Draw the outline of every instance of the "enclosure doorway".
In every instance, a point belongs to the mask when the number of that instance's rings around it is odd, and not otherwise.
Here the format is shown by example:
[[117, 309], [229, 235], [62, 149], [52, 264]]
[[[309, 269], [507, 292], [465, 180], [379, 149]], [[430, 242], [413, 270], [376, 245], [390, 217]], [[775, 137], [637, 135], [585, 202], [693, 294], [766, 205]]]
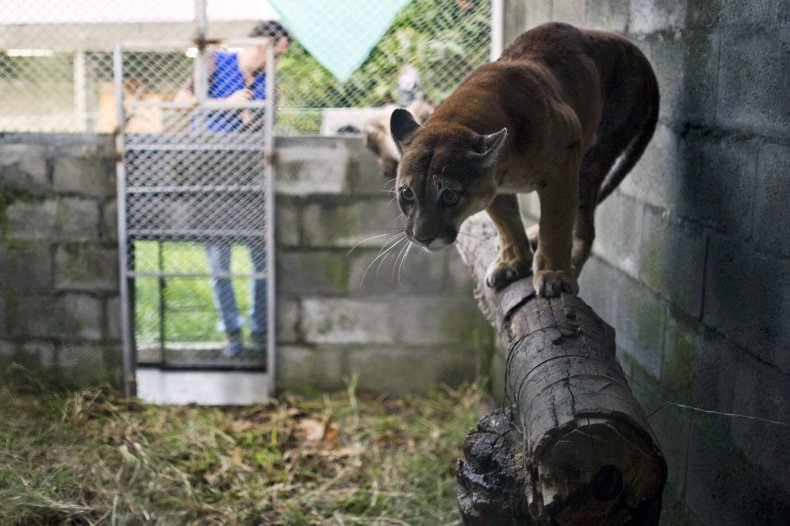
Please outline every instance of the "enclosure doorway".
[[[153, 402], [168, 403], [238, 404], [264, 401], [274, 388], [275, 354], [274, 202], [272, 157], [275, 80], [274, 53], [265, 38], [218, 41], [196, 50], [194, 42], [125, 43], [115, 46], [114, 71], [119, 129], [117, 136], [118, 218], [125, 392]], [[226, 51], [249, 45], [267, 45], [268, 53], [264, 84], [252, 87], [260, 96], [244, 102], [232, 102], [210, 97], [209, 89], [218, 74], [217, 57], [232, 55]], [[188, 83], [195, 101], [175, 102], [173, 96]]]

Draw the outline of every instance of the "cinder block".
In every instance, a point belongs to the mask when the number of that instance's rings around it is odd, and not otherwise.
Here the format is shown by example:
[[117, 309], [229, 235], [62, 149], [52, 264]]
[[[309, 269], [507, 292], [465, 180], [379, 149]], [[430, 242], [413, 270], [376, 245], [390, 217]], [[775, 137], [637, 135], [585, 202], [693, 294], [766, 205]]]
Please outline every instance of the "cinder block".
[[676, 39], [660, 39], [650, 44], [650, 60], [659, 82], [660, 98], [660, 107], [659, 114], [662, 119], [682, 125], [686, 123], [703, 124], [710, 124], [715, 120], [718, 70], [719, 40], [717, 33], [695, 32]]
[[587, 261], [579, 278], [580, 296], [601, 318], [611, 324], [617, 307], [615, 302], [616, 296], [610, 292], [615, 289], [615, 287], [621, 273], [597, 257], [593, 255]]
[[373, 249], [356, 249], [346, 256], [351, 266], [349, 284], [349, 291], [353, 296], [388, 297], [441, 294], [445, 291], [445, 283], [447, 271], [447, 251], [437, 254], [425, 253], [413, 247], [407, 257], [405, 252], [408, 241], [404, 241], [385, 254], [386, 248], [377, 250]]
[[490, 324], [486, 321], [473, 300], [451, 300], [428, 298], [400, 299], [392, 308], [397, 313], [391, 322], [395, 325], [397, 342], [422, 346], [477, 344], [490, 341], [492, 330]]
[[542, 7], [546, 10], [545, 20], [551, 19], [551, 6], [550, 2], [527, 2], [512, 0], [504, 0], [503, 13], [503, 32], [504, 46], [506, 46], [519, 36], [523, 32], [533, 26], [534, 21], [527, 18], [527, 8], [538, 5]]
[[[745, 353], [741, 353], [732, 367], [737, 369], [733, 389], [737, 394], [733, 402], [733, 413], [747, 415], [790, 423], [790, 384], [786, 375]], [[774, 483], [781, 486], [790, 494], [790, 480], [787, 476], [787, 468], [790, 464], [790, 450], [787, 446], [790, 442], [790, 428], [764, 422], [739, 418], [733, 418], [730, 424], [730, 430], [733, 442], [747, 459], [762, 468]]]
[[277, 347], [277, 383], [279, 389], [288, 390], [303, 390], [307, 388], [323, 390], [338, 390], [344, 387], [344, 366], [346, 350], [341, 347], [325, 346], [312, 347], [289, 345], [282, 345]]
[[39, 139], [35, 138], [32, 140], [39, 140], [48, 145], [54, 157], [81, 157], [100, 158], [112, 162], [116, 160], [115, 142], [114, 137], [109, 134], [81, 134], [64, 133], [60, 134], [42, 134]]
[[112, 160], [86, 156], [87, 157], [59, 157], [54, 160], [53, 187], [56, 192], [63, 194], [79, 194], [94, 197], [109, 197], [115, 195], [115, 166]]
[[17, 343], [7, 340], [0, 339], [0, 376], [6, 371], [4, 369], [10, 364], [13, 357], [17, 351]]
[[682, 499], [685, 494], [686, 474], [688, 451], [689, 427], [689, 414], [671, 406], [665, 406], [652, 414], [649, 422], [656, 435], [662, 451], [666, 459], [668, 470], [667, 484], [674, 497]]
[[762, 24], [766, 25], [774, 23], [776, 19], [774, 14], [776, 7], [771, 0], [707, 0], [702, 2], [696, 1], [688, 2], [688, 10], [687, 19], [689, 27], [703, 27]]
[[301, 333], [308, 344], [340, 344], [344, 345], [359, 344], [371, 345], [396, 343], [399, 338], [397, 320], [401, 313], [395, 304], [389, 301], [318, 298], [309, 298], [302, 301]]
[[615, 192], [598, 207], [595, 214], [596, 237], [593, 247], [595, 254], [626, 273], [632, 277], [638, 276], [639, 270], [640, 249], [642, 234], [643, 205], [634, 199], [617, 192]]
[[777, 367], [786, 374], [790, 373], [790, 353], [786, 352], [790, 347], [790, 325], [787, 314], [790, 310], [790, 261], [763, 255], [754, 251], [749, 244], [735, 242], [719, 236], [710, 235], [709, 245], [705, 275], [704, 322], [739, 345], [769, 363]]
[[347, 374], [358, 373], [358, 386], [361, 391], [384, 392], [396, 395], [424, 392], [441, 385], [456, 386], [464, 382], [469, 382], [475, 380], [475, 357], [473, 349], [456, 347], [448, 348], [414, 349], [386, 347], [369, 347], [371, 348], [349, 350], [347, 357]]
[[[65, 384], [82, 386], [99, 385], [109, 382], [117, 385], [118, 372], [113, 365], [107, 363], [104, 345], [81, 343], [69, 343], [58, 346], [57, 352], [59, 361], [58, 366], [59, 372]], [[120, 350], [116, 353], [120, 359]]]
[[587, 22], [585, 9], [580, 4], [578, 0], [553, 0], [552, 5], [552, 17], [553, 21], [564, 22], [580, 27], [587, 27]]
[[[713, 382], [713, 388], [709, 387], [711, 376], [707, 376], [705, 380], [697, 378], [700, 374], [705, 375], [706, 371], [700, 369], [699, 365], [709, 366], [709, 354], [704, 351], [705, 346], [703, 326], [700, 322], [677, 310], [670, 308], [668, 312], [662, 362], [661, 390], [674, 400], [684, 402], [695, 400], [702, 402], [715, 402], [717, 394], [717, 383]], [[703, 392], [707, 391], [711, 393], [701, 397], [696, 395], [698, 389]], [[713, 368], [711, 372], [718, 372], [718, 368]], [[700, 381], [695, 384], [696, 379]]]
[[666, 319], [665, 304], [659, 297], [621, 271], [613, 268], [598, 260], [592, 258], [582, 272], [581, 289], [581, 296], [596, 312], [604, 320], [615, 328], [617, 346], [641, 367], [654, 379], [661, 378], [661, 360]]
[[743, 138], [728, 138], [714, 139], [689, 133], [684, 144], [684, 165], [680, 171], [681, 182], [674, 197], [674, 202], [669, 204], [669, 209], [677, 212], [684, 217], [701, 222], [725, 234], [741, 239], [747, 239], [751, 232], [751, 213], [750, 204], [755, 193], [755, 183], [759, 143], [755, 140]]
[[553, 20], [553, 2], [548, 0], [544, 1], [528, 2], [520, 2], [526, 4], [524, 8], [524, 19], [525, 23], [521, 30], [517, 32], [513, 37], [517, 36], [526, 29], [530, 29], [542, 24]]
[[9, 333], [7, 325], [8, 314], [7, 313], [7, 303], [6, 298], [0, 297], [0, 338], [6, 337]]
[[52, 240], [56, 238], [56, 212], [59, 204], [53, 198], [42, 201], [35, 201], [31, 202], [19, 201], [12, 203], [6, 210], [6, 223], [3, 227], [7, 239], [14, 240]]
[[660, 1], [650, 0], [632, 0], [629, 22], [629, 32], [637, 34], [648, 34], [660, 31], [684, 29], [685, 25], [686, 0], [664, 0]]
[[357, 200], [352, 202], [325, 200], [307, 205], [304, 210], [304, 242], [306, 246], [350, 248], [356, 246], [383, 246], [394, 235], [404, 230], [400, 212], [394, 204], [385, 198]]
[[321, 294], [338, 295], [347, 293], [349, 285], [349, 261], [342, 252], [320, 251], [309, 252], [280, 250], [277, 255], [277, 279], [278, 293], [284, 295]]
[[618, 188], [623, 194], [633, 197], [648, 204], [672, 210], [676, 210], [676, 200], [684, 191], [686, 174], [680, 160], [680, 138], [676, 132], [667, 126], [659, 124], [646, 151], [632, 171], [623, 181]]
[[53, 284], [52, 261], [49, 244], [32, 241], [9, 241], [0, 245], [0, 290], [6, 289], [30, 291], [43, 290], [50, 290]]
[[113, 291], [117, 292], [119, 288], [118, 271], [118, 254], [117, 249], [107, 248], [86, 244], [65, 244], [57, 247], [55, 255], [55, 286], [57, 290]]
[[787, 227], [790, 223], [790, 209], [786, 199], [780, 196], [790, 196], [790, 148], [774, 144], [764, 144], [760, 149], [754, 197], [752, 204], [753, 210], [751, 231], [752, 236], [759, 247], [767, 253], [781, 257], [790, 257], [790, 231]]
[[[691, 511], [705, 524], [728, 526], [740, 526], [748, 524], [771, 524], [765, 520], [770, 512], [774, 494], [780, 489], [775, 485], [767, 483], [762, 473], [749, 463], [744, 461], [737, 451], [727, 445], [727, 440], [693, 418], [690, 428], [686, 494], [686, 501]], [[714, 416], [707, 418], [722, 418]]]
[[790, 105], [786, 102], [788, 81], [787, 68], [787, 48], [790, 43], [790, 28], [785, 27], [763, 30], [748, 27], [722, 32], [718, 87], [717, 121], [721, 126], [784, 139], [790, 132]]
[[37, 194], [44, 192], [51, 189], [51, 184], [49, 180], [49, 172], [47, 164], [47, 146], [36, 144], [0, 144], [0, 188], [7, 190], [11, 189], [28, 191]]
[[34, 341], [25, 342], [21, 347], [20, 353], [29, 358], [30, 364], [39, 369], [44, 370], [50, 369], [56, 365], [55, 345], [47, 341]]
[[457, 250], [450, 250], [445, 252], [447, 256], [447, 266], [445, 282], [445, 294], [463, 298], [474, 298], [475, 282], [466, 264]]
[[105, 312], [107, 323], [104, 339], [114, 341], [121, 341], [122, 337], [121, 330], [121, 304], [119, 296], [106, 299], [105, 304]]
[[101, 214], [102, 222], [100, 225], [100, 237], [102, 242], [113, 244], [117, 243], [118, 239], [118, 216], [117, 199], [111, 199], [103, 204], [101, 207]]
[[276, 241], [277, 245], [291, 248], [300, 246], [301, 241], [301, 214], [302, 216], [301, 204], [298, 199], [283, 196], [277, 198], [276, 207]]
[[[714, 331], [706, 329], [704, 333], [704, 344], [697, 350], [693, 364], [692, 397], [689, 404], [700, 408], [726, 412], [731, 412], [737, 394], [733, 388], [739, 371], [733, 364], [738, 363], [738, 357], [744, 351]], [[716, 421], [717, 429], [726, 434], [729, 430], [730, 421], [725, 419]]]
[[649, 288], [670, 301], [691, 316], [698, 317], [701, 313], [704, 278], [706, 247], [706, 238], [700, 227], [686, 222], [680, 221], [657, 209], [645, 206], [644, 213], [641, 254], [639, 264], [639, 276]]
[[292, 344], [301, 340], [300, 336], [301, 318], [301, 307], [299, 301], [285, 297], [277, 297], [277, 313], [276, 317], [277, 329], [276, 335], [278, 343]]
[[14, 336], [20, 337], [39, 338], [58, 337], [76, 339], [98, 340], [102, 338], [102, 324], [103, 308], [101, 300], [85, 294], [66, 294], [59, 296], [50, 296], [46, 295], [21, 297], [16, 300], [14, 318], [12, 322], [11, 331]]
[[287, 195], [336, 194], [346, 191], [348, 187], [346, 177], [351, 155], [344, 139], [340, 138], [314, 137], [280, 137], [276, 144], [278, 153], [275, 165], [275, 172], [277, 193]]
[[91, 199], [73, 198], [65, 197], [59, 200], [55, 227], [58, 241], [63, 242], [98, 241], [100, 229], [99, 216], [99, 207], [97, 202]]
[[386, 195], [387, 191], [392, 189], [393, 185], [392, 180], [382, 175], [381, 167], [378, 163], [375, 156], [365, 145], [362, 137], [349, 137], [344, 139], [349, 150], [350, 160], [347, 166], [346, 176], [349, 192], [358, 195], [372, 195], [379, 196]]
[[[104, 308], [102, 301], [92, 296], [83, 294], [66, 294], [56, 299], [56, 308], [58, 312], [58, 319], [54, 324], [59, 336], [71, 338], [83, 338], [91, 340], [103, 339], [102, 328], [102, 320]], [[54, 320], [48, 320], [50, 324]]]
[[586, 2], [586, 28], [622, 33], [626, 30], [629, 19], [630, 0], [592, 0]]

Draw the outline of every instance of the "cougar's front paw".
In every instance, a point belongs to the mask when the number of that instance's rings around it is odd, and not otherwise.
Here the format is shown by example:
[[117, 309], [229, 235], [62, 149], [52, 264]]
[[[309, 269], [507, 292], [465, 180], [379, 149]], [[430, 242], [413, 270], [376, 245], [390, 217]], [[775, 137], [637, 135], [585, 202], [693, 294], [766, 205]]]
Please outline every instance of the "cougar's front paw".
[[527, 262], [516, 261], [508, 263], [497, 260], [493, 264], [488, 267], [485, 278], [486, 285], [498, 291], [513, 282], [531, 275], [531, 265]]
[[535, 274], [534, 283], [535, 289], [541, 297], [557, 297], [563, 292], [576, 295], [578, 292], [578, 285], [575, 279], [569, 273], [562, 271], [541, 271]]

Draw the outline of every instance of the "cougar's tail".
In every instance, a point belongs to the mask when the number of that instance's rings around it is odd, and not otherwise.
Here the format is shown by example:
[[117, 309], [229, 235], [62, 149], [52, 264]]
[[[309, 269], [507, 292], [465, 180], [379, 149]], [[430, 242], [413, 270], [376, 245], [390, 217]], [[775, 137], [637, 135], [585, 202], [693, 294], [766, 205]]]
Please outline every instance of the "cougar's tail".
[[602, 184], [598, 194], [598, 203], [602, 202], [606, 197], [610, 195], [640, 159], [654, 133], [658, 118], [659, 104], [659, 94], [657, 82], [652, 71], [648, 65], [649, 82], [648, 91], [648, 115], [644, 118], [642, 128], [639, 134], [627, 147], [615, 163]]

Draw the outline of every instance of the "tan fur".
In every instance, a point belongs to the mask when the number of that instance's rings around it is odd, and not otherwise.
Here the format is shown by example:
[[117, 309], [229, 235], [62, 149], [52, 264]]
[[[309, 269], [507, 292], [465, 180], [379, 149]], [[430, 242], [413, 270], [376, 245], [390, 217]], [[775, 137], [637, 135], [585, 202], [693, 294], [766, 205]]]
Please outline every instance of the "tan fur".
[[[382, 168], [382, 174], [388, 178], [395, 178], [400, 154], [392, 138], [390, 131], [390, 115], [396, 106], [392, 105], [384, 116], [366, 124], [364, 131], [364, 143], [377, 156], [377, 160]], [[433, 105], [419, 98], [406, 108], [414, 117], [419, 124], [424, 123], [434, 110]]]
[[[548, 23], [527, 32], [507, 47], [498, 61], [476, 69], [435, 111], [422, 127], [400, 110], [393, 112], [391, 125], [394, 141], [402, 153], [396, 184], [409, 238], [433, 251], [453, 243], [463, 220], [485, 208], [499, 231], [499, 252], [486, 277], [487, 284], [497, 289], [528, 275], [533, 266], [535, 287], [542, 297], [578, 292], [577, 277], [589, 255], [594, 236], [594, 211], [597, 203], [611, 192], [638, 160], [653, 134], [657, 118], [659, 96], [655, 76], [646, 58], [635, 45], [615, 34], [583, 30], [564, 24]], [[538, 191], [541, 209], [535, 258], [520, 218], [516, 193]]]

